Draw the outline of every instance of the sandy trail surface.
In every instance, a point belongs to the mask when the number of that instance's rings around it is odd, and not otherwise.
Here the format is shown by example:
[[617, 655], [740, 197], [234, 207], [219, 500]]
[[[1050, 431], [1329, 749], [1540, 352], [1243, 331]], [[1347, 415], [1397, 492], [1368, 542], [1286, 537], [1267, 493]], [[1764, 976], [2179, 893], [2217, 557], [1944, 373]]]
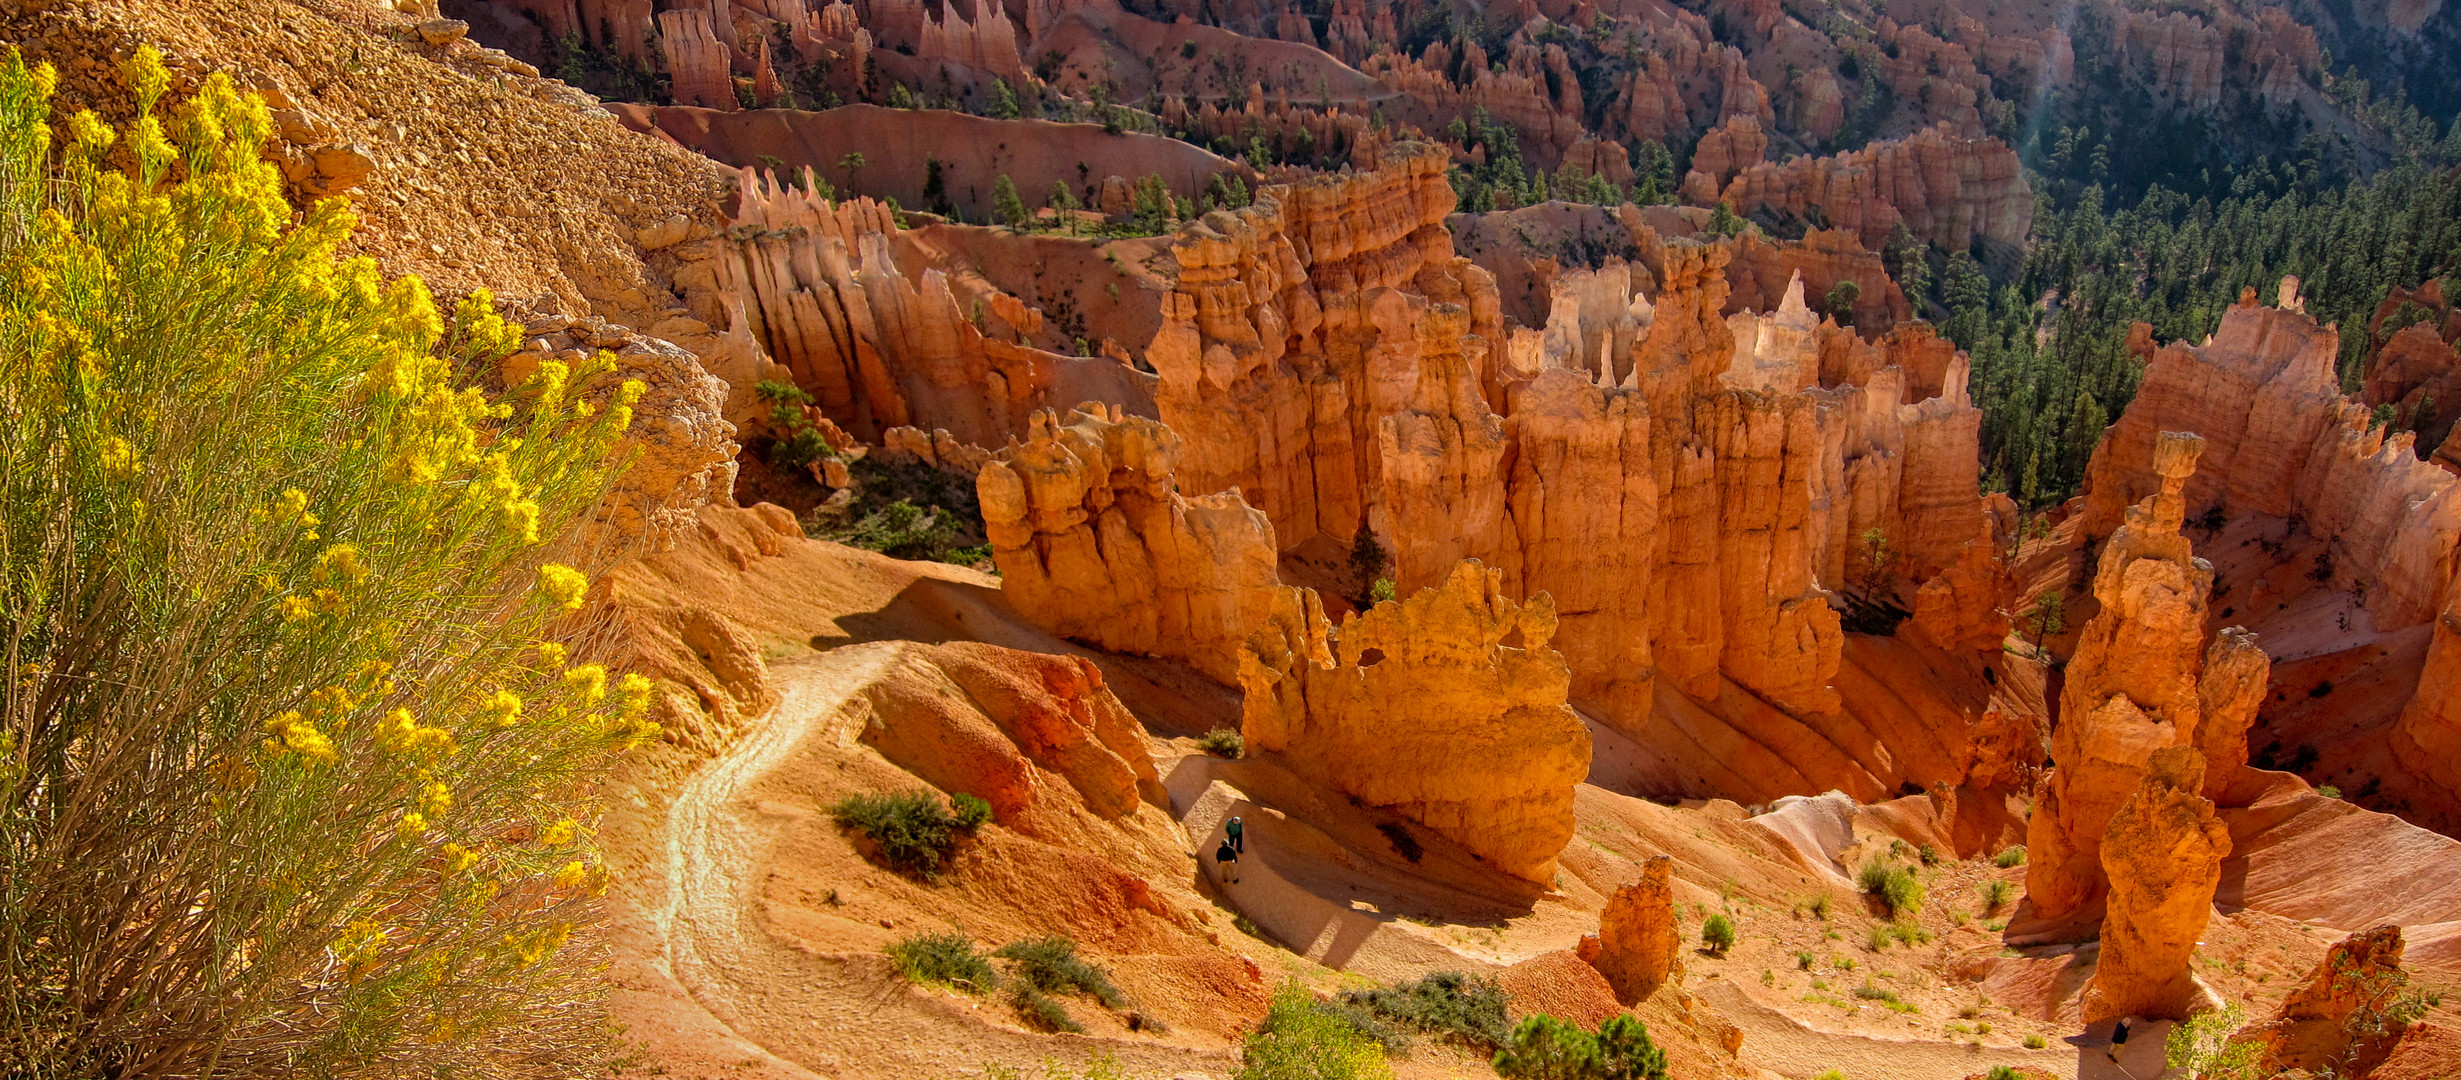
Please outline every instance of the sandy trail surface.
[[1097, 1052], [1112, 1053], [1131, 1074], [1170, 1074], [1191, 1067], [1226, 1071], [1218, 1053], [1148, 1042], [1032, 1032], [1013, 1025], [998, 1004], [908, 985], [878, 951], [822, 953], [791, 946], [763, 927], [763, 895], [782, 841], [820, 810], [777, 798], [770, 781], [798, 767], [814, 744], [851, 746], [861, 728], [861, 710], [847, 707], [856, 691], [897, 660], [901, 642], [855, 644], [781, 663], [770, 669], [783, 694], [778, 704], [723, 755], [681, 780], [661, 819], [641, 821], [642, 881], [615, 899], [618, 932], [633, 939], [615, 973], [618, 1013], [671, 1076], [788, 1077], [952, 1077], [978, 1072], [986, 1062], [1081, 1061]]

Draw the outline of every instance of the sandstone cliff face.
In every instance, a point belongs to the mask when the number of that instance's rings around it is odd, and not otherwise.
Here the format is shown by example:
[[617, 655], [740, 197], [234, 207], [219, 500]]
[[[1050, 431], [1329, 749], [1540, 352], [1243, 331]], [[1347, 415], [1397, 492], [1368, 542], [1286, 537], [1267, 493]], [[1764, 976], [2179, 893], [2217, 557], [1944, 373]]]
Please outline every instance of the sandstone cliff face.
[[1069, 357], [1017, 342], [1040, 330], [1044, 313], [974, 277], [960, 282], [933, 264], [910, 277], [898, 255], [909, 243], [884, 205], [868, 199], [834, 202], [748, 169], [737, 215], [714, 257], [687, 272], [715, 282], [728, 307], [713, 317], [741, 324], [832, 419], [865, 440], [898, 425], [948, 431], [962, 442], [995, 447], [1023, 434], [1034, 411], [1065, 406], [1062, 395], [1089, 395], [1142, 407], [1144, 379], [1112, 357]]
[[2385, 925], [2352, 934], [2331, 947], [2304, 984], [2290, 994], [2267, 1020], [2253, 1027], [2249, 1036], [2263, 1048], [2263, 1064], [2272, 1069], [2318, 1071], [2327, 1067], [2344, 1075], [2365, 1076], [2387, 1058], [2407, 1027], [2385, 1015], [2410, 981], [2401, 966], [2405, 949], [2404, 936], [2399, 925]]
[[1671, 892], [1672, 857], [1654, 854], [1645, 860], [1641, 878], [1617, 889], [1601, 912], [1599, 933], [1582, 937], [1576, 954], [1605, 977], [1619, 1003], [1628, 1007], [1648, 997], [1660, 986], [1681, 976], [1682, 935]]
[[2438, 616], [2429, 650], [2414, 696], [2404, 709], [2390, 737], [2397, 759], [2415, 774], [2450, 791], [2461, 792], [2461, 595], [2457, 595], [2454, 604]]
[[2106, 434], [2087, 470], [2086, 532], [2100, 536], [2117, 523], [2121, 508], [2153, 488], [2149, 463], [2157, 431], [2193, 431], [2207, 438], [2209, 454], [2184, 494], [2190, 514], [2218, 505], [2231, 515], [2250, 512], [2302, 521], [2308, 532], [2331, 543], [2336, 563], [2369, 582], [2368, 614], [2375, 628], [2386, 632], [2426, 622], [2448, 604], [2461, 536], [2461, 479], [2416, 456], [2412, 434], [2373, 426], [2368, 407], [2342, 399], [2333, 373], [2339, 338], [2334, 328], [2319, 326], [2301, 310], [2294, 279], [2285, 279], [2278, 307], [2260, 307], [2250, 289], [2226, 315], [2207, 345], [2170, 344], [2153, 351], [2135, 400]]
[[[1178, 238], [1181, 278], [1148, 354], [1161, 374], [1158, 409], [1183, 440], [1182, 488], [1201, 491], [1235, 487], [1270, 517], [1282, 548], [1348, 542], [1363, 522], [1389, 547], [1402, 590], [1434, 586], [1466, 557], [1498, 572], [1506, 595], [1555, 597], [1573, 699], [1607, 722], [1652, 739], [1668, 737], [1654, 718], [1674, 695], [1716, 704], [1717, 717], [1678, 708], [1704, 755], [1731, 758], [1749, 744], [1772, 757], [1749, 798], [1837, 786], [1872, 794], [1899, 786], [1916, 757], [1857, 764], [1840, 746], [1870, 741], [1843, 712], [1836, 684], [1844, 635], [1829, 592], [1845, 585], [1849, 548], [1875, 529], [1904, 557], [1898, 571], [1915, 583], [1965, 564], [1939, 615], [1959, 645], [1985, 641], [1999, 601], [1991, 548], [1969, 552], [1986, 523], [1975, 491], [1980, 414], [1965, 395], [1966, 360], [1928, 332], [1909, 328], [1874, 343], [1810, 318], [1799, 289], [1770, 316], [1726, 316], [1728, 246], [1662, 240], [1635, 216], [1630, 224], [1642, 262], [1558, 274], [1544, 331], [1517, 330], [1498, 350], [1496, 301], [1487, 275], [1451, 254], [1441, 217], [1452, 205], [1433, 156], [1409, 156], [1378, 172], [1266, 192], [1254, 210], [1214, 214]], [[1920, 767], [1922, 785], [1962, 783], [1953, 753]], [[1706, 794], [1711, 782], [1687, 765], [1678, 789]]]
[[[2125, 502], [2151, 489], [2155, 434], [2165, 429], [2197, 431], [2208, 439], [2208, 455], [2183, 492], [2190, 515], [2217, 507], [2227, 515], [2255, 514], [2280, 518], [2320, 540], [2341, 579], [2365, 582], [2364, 617], [2377, 634], [2449, 619], [2461, 565], [2461, 479], [2434, 461], [2420, 461], [2411, 433], [2374, 425], [2368, 405], [2343, 398], [2333, 373], [2339, 335], [2303, 313], [2294, 278], [2284, 280], [2276, 307], [2260, 305], [2250, 289], [2226, 315], [2208, 344], [2153, 346], [2148, 333], [2135, 346], [2149, 358], [2138, 396], [2108, 432], [2090, 464], [2083, 510], [2089, 536], [2113, 527]], [[2461, 726], [2448, 703], [2461, 657], [2450, 645], [2454, 631], [2439, 624], [2414, 697], [2390, 736], [2399, 766], [2445, 791], [2461, 790], [2461, 772], [2449, 766], [2461, 744]], [[2425, 362], [2388, 348], [2372, 368], [2367, 399], [2413, 408], [2447, 377], [2438, 358]]]
[[2223, 860], [2231, 850], [2230, 830], [2216, 817], [2212, 802], [2196, 793], [2205, 783], [2203, 756], [2191, 746], [2171, 746], [2152, 752], [2138, 785], [2111, 815], [2107, 840], [2100, 849], [2101, 866], [2110, 883], [2110, 899], [2093, 986], [2086, 999], [2088, 1022], [2120, 1016], [2183, 1020], [2210, 995], [2196, 981], [2189, 964], [2209, 918]]
[[1391, 808], [1456, 842], [1505, 874], [1542, 884], [1553, 880], [1556, 856], [1573, 836], [1573, 790], [1587, 773], [1591, 750], [1587, 731], [1565, 703], [1571, 677], [1562, 656], [1548, 646], [1556, 626], [1552, 601], [1541, 593], [1525, 604], [1508, 599], [1498, 571], [1463, 562], [1439, 586], [1351, 617], [1336, 631], [1313, 604], [1297, 618], [1279, 617], [1255, 633], [1241, 656], [1240, 680], [1245, 693], [1243, 733], [1251, 749], [1282, 754], [1290, 768], [1368, 805]]
[[2244, 762], [2246, 729], [2263, 694], [2266, 662], [2246, 634], [2228, 635], [2205, 644], [2206, 609], [2213, 571], [2180, 533], [2186, 505], [2184, 493], [2206, 444], [2196, 436], [2165, 431], [2154, 452], [2162, 489], [2127, 511], [2126, 520], [2104, 547], [2092, 586], [2101, 608], [2081, 633], [2069, 665], [2051, 751], [2057, 768], [2042, 782], [2028, 832], [2027, 894], [2039, 916], [2057, 919], [2086, 905], [2114, 886], [2102, 869], [2112, 857], [2105, 833], [2118, 806], [2136, 791], [2153, 752], [2183, 746], [2198, 754], [2196, 792], [2202, 785], [2209, 753], [2217, 770]]
[[1060, 418], [1046, 412], [1035, 415], [1026, 441], [1003, 450], [977, 474], [978, 497], [1005, 591], [1020, 614], [1059, 635], [1112, 651], [1179, 658], [1226, 685], [1239, 678], [1239, 651], [1254, 630], [1272, 620], [1297, 623], [1316, 602], [1315, 594], [1278, 584], [1272, 526], [1233, 491], [1191, 499], [1174, 491], [1181, 442], [1168, 429], [1150, 420], [1102, 413], [1098, 404]]
[[1816, 210], [1834, 227], [1854, 232], [1868, 249], [1879, 250], [1897, 224], [1948, 250], [1967, 250], [1979, 241], [2013, 250], [2023, 245], [2031, 222], [2034, 202], [2013, 150], [1996, 139], [1963, 137], [1937, 125], [1898, 140], [1876, 142], [1859, 149], [1826, 158], [1798, 157], [1783, 163], [1751, 166], [1717, 190], [1715, 197], [1744, 215], [1763, 207], [1807, 217]]

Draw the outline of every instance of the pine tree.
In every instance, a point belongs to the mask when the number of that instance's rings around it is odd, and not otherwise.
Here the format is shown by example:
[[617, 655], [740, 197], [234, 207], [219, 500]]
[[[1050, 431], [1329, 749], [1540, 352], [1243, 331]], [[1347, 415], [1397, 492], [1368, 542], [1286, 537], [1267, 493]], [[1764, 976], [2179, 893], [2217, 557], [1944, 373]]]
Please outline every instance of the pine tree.
[[1355, 532], [1349, 558], [1352, 581], [1351, 599], [1355, 608], [1363, 610], [1373, 605], [1378, 582], [1384, 579], [1390, 567], [1390, 557], [1363, 516]]
[[998, 218], [1013, 229], [1022, 229], [1031, 219], [1031, 215], [1023, 203], [1010, 177], [1005, 174], [999, 174], [995, 181], [993, 193], [994, 211]]

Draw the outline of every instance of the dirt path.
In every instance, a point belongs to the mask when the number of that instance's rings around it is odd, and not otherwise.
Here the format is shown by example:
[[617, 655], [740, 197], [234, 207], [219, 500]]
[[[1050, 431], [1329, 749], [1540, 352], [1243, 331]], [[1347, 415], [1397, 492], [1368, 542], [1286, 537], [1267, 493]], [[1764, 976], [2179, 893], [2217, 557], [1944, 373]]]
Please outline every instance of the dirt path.
[[637, 953], [652, 976], [618, 1015], [651, 1045], [667, 1076], [934, 1080], [978, 1074], [986, 1063], [1082, 1062], [1096, 1053], [1111, 1053], [1131, 1075], [1231, 1071], [1228, 1059], [1167, 1045], [1025, 1031], [1007, 1020], [1003, 1005], [908, 986], [879, 953], [813, 953], [788, 947], [762, 927], [762, 894], [781, 835], [819, 810], [763, 796], [764, 780], [794, 767], [816, 739], [847, 745], [855, 736], [862, 714], [846, 707], [856, 690], [896, 661], [906, 642], [855, 644], [783, 663], [770, 670], [783, 694], [778, 705], [728, 752], [683, 779], [644, 847], [641, 871], [664, 879], [640, 894], [628, 915], [643, 934]]
[[1744, 1031], [1744, 1053], [1755, 1063], [1790, 1078], [1807, 1078], [1835, 1068], [1854, 1080], [1885, 1077], [1891, 1080], [1961, 1080], [2000, 1064], [2029, 1067], [2063, 1078], [2078, 1078], [2079, 1050], [2059, 1043], [2039, 1052], [2012, 1047], [1980, 1047], [1927, 1040], [1896, 1040], [1819, 1031], [1753, 1000], [1737, 986], [1722, 979], [1696, 983], [1690, 988]]

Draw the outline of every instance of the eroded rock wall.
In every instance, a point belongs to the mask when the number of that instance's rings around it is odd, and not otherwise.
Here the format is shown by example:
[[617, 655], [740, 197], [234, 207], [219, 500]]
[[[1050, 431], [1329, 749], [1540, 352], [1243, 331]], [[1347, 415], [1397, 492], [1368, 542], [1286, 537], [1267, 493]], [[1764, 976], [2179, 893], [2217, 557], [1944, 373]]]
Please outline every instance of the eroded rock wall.
[[1507, 596], [1499, 571], [1464, 561], [1438, 586], [1352, 616], [1336, 630], [1312, 604], [1297, 618], [1278, 618], [1256, 632], [1242, 654], [1240, 678], [1245, 693], [1243, 733], [1250, 749], [1282, 754], [1289, 767], [1367, 805], [1393, 809], [1445, 836], [1504, 873], [1532, 882], [1552, 882], [1557, 855], [1574, 835], [1573, 791], [1587, 773], [1591, 752], [1589, 733], [1565, 702], [1571, 676], [1563, 656], [1548, 645], [1556, 627], [1552, 602], [1543, 592], [1520, 604]]
[[2085, 506], [2088, 534], [2104, 535], [2117, 524], [2122, 508], [2157, 486], [2150, 464], [2158, 431], [2192, 431], [2207, 439], [2208, 454], [2184, 494], [2190, 515], [2217, 506], [2232, 515], [2248, 512], [2301, 521], [2308, 532], [2331, 543], [2337, 564], [2369, 582], [2368, 615], [2379, 632], [2426, 623], [2448, 604], [2454, 572], [2461, 567], [2461, 479], [2416, 455], [2413, 434], [2374, 425], [2367, 406], [2343, 398], [2333, 369], [2340, 343], [2336, 328], [2317, 325], [2297, 297], [2295, 279], [2285, 279], [2278, 306], [2262, 306], [2249, 289], [2224, 316], [2209, 344], [2174, 343], [2152, 350], [2136, 399], [2105, 435], [2089, 465]]
[[1278, 584], [1272, 527], [1234, 491], [1189, 498], [1174, 490], [1181, 443], [1170, 430], [1151, 420], [1108, 413], [1092, 403], [1063, 417], [1038, 412], [1025, 441], [1003, 450], [977, 474], [978, 497], [1005, 591], [1018, 612], [1056, 634], [1112, 651], [1178, 658], [1226, 685], [1239, 678], [1239, 651], [1254, 630], [1271, 619], [1297, 621], [1316, 595]]
[[996, 447], [1024, 434], [1035, 411], [1063, 407], [1087, 395], [1142, 408], [1148, 380], [1117, 358], [1065, 356], [1018, 342], [1040, 330], [1044, 312], [979, 280], [963, 282], [917, 255], [887, 206], [869, 199], [833, 201], [755, 170], [746, 170], [737, 216], [719, 243], [723, 250], [696, 273], [713, 279], [730, 302], [720, 318], [740, 321], [827, 415], [861, 438], [874, 439], [887, 428], [909, 426], [948, 431], [962, 442]]

